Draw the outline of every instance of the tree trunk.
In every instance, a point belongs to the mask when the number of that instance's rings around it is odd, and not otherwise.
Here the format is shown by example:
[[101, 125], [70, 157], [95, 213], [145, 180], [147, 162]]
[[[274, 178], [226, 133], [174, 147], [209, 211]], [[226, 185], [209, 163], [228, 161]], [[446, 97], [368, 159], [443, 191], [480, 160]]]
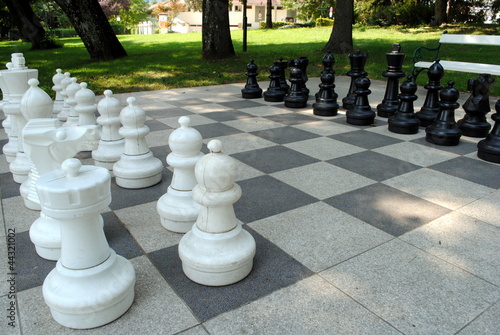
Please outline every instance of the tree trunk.
[[447, 22], [447, 4], [448, 0], [436, 0], [435, 3], [435, 15], [434, 20], [431, 25], [434, 26], [439, 26], [442, 24]]
[[55, 0], [65, 13], [71, 22], [74, 28], [82, 40], [92, 60], [99, 60], [97, 61], [110, 60], [126, 56], [128, 55], [119, 41], [114, 32], [97, 0]]
[[205, 59], [220, 59], [230, 57], [235, 55], [235, 53], [231, 38], [229, 24], [229, 5], [228, 0], [203, 0], [202, 21], [202, 57]]
[[34, 13], [28, 0], [4, 0], [4, 1], [8, 8], [15, 25], [16, 25], [23, 40], [30, 42], [32, 45], [31, 49], [42, 49], [47, 48], [45, 41], [45, 30], [37, 17]]
[[272, 0], [267, 0], [266, 18], [266, 24], [265, 28], [268, 29], [272, 29], [272, 8], [273, 8], [272, 4]]
[[354, 17], [354, 0], [336, 0], [335, 17], [334, 26], [329, 40], [322, 50], [325, 51], [331, 50], [334, 53], [349, 53], [353, 51], [352, 29], [352, 25]]

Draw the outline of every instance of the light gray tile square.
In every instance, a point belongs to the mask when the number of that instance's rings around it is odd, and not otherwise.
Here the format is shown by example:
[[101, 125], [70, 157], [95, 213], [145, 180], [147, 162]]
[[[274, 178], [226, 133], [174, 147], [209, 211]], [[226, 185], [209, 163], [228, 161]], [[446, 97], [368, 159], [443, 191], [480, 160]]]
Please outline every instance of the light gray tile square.
[[157, 201], [153, 201], [145, 204], [129, 207], [114, 211], [114, 212], [141, 246], [146, 253], [174, 245], [178, 244], [183, 235], [169, 231], [161, 225], [161, 220], [156, 208]]
[[194, 113], [200, 114], [208, 112], [212, 112], [223, 111], [231, 110], [233, 109], [216, 103], [210, 103], [208, 104], [204, 104], [190, 105], [182, 106], [182, 108]]
[[205, 326], [211, 334], [227, 335], [242, 334], [364, 334], [368, 335], [379, 334], [401, 334], [392, 327], [321, 278], [316, 275], [273, 293], [249, 304], [221, 315], [206, 322]]
[[[283, 127], [284, 125], [280, 123], [264, 118], [260, 117], [253, 117], [255, 118], [250, 118], [228, 121], [223, 123], [229, 126], [246, 132], [250, 132], [269, 129], [274, 128]], [[248, 109], [245, 109], [246, 113]]]
[[484, 335], [496, 335], [500, 334], [500, 323], [499, 319], [500, 311], [500, 301], [492, 306], [478, 317], [478, 318], [474, 320], [456, 335], [475, 335], [479, 334]]
[[2, 203], [3, 207], [5, 223], [6, 228], [15, 228], [17, 234], [29, 230], [33, 222], [40, 217], [40, 211], [34, 211], [27, 208], [24, 204], [24, 199], [20, 196], [2, 199]]
[[270, 175], [288, 184], [321, 200], [346, 192], [350, 191], [375, 183], [375, 181], [357, 174], [324, 162], [319, 162], [303, 166], [274, 173]]
[[129, 310], [119, 318], [111, 323], [97, 328], [79, 331], [63, 327], [56, 322], [51, 316], [49, 307], [45, 304], [42, 294], [42, 286], [27, 290], [19, 293], [19, 304], [21, 308], [21, 320], [24, 335], [34, 334], [38, 335], [47, 334], [66, 334], [83, 333], [92, 335], [103, 334], [140, 334], [146, 331], [151, 334], [174, 334], [185, 329], [193, 327], [198, 323], [191, 312], [161, 276], [145, 255], [131, 260], [136, 272], [135, 299]]
[[476, 218], [480, 220], [500, 227], [500, 189], [499, 191], [494, 192], [463, 207], [458, 210], [460, 212], [469, 216]]
[[6, 159], [6, 156], [2, 154], [1, 156], [0, 154], [0, 173], [9, 173], [10, 171], [9, 164]]
[[366, 223], [324, 203], [319, 202], [256, 221], [248, 225], [292, 256], [304, 265], [315, 272], [323, 270], [361, 253], [393, 238], [393, 236], [383, 232]]
[[[211, 123], [215, 123], [215, 121], [202, 115], [192, 114], [191, 113], [188, 117], [190, 118], [190, 122], [189, 126], [191, 127], [195, 127], [199, 125], [209, 124]], [[170, 117], [157, 119], [157, 122], [158, 121], [175, 129], [179, 128], [180, 126], [179, 122], [178, 121], [180, 117], [175, 116], [177, 117]], [[184, 107], [183, 107], [183, 109], [188, 109]]]
[[[245, 133], [239, 133], [225, 136], [217, 137], [216, 138], [222, 141], [222, 152], [229, 155], [237, 153], [269, 147], [277, 145], [272, 142], [251, 134]], [[205, 143], [207, 143], [214, 138], [208, 140], [204, 140]]]
[[401, 236], [401, 239], [425, 251], [473, 274], [496, 285], [500, 286], [500, 242], [500, 227], [496, 227], [482, 222], [458, 212], [452, 212], [414, 230]]
[[283, 145], [294, 150], [324, 161], [331, 159], [356, 153], [367, 150], [341, 141], [339, 141], [326, 137], [320, 137], [312, 139], [290, 143]]
[[454, 334], [500, 298], [500, 291], [498, 287], [398, 239], [394, 239], [378, 247], [320, 273], [324, 278], [367, 308], [405, 334]]
[[392, 132], [388, 130], [388, 125], [380, 125], [382, 126], [366, 128], [368, 129], [365, 130], [368, 131], [375, 133], [392, 137], [399, 139], [408, 141], [422, 137], [425, 137], [425, 129], [421, 128], [419, 130], [416, 134], [401, 134]]
[[170, 130], [166, 130], [150, 132], [145, 138], [149, 148], [160, 146], [163, 146], [168, 144], [168, 139], [173, 129], [168, 129]]
[[402, 142], [395, 144], [386, 146], [375, 149], [373, 151], [406, 161], [417, 165], [425, 167], [445, 161], [459, 156], [458, 155], [441, 150], [436, 149], [410, 142]]
[[[309, 122], [291, 126], [293, 127], [323, 136], [327, 136], [357, 130], [357, 128], [350, 126], [334, 122], [323, 120]], [[336, 118], [345, 117], [342, 115], [338, 115]]]
[[285, 109], [280, 106], [258, 106], [260, 107], [255, 107], [245, 108], [245, 113], [260, 117], [279, 114], [285, 114], [290, 112], [289, 110]]
[[[2, 308], [3, 317], [0, 323], [0, 333], [7, 335], [21, 335], [21, 326], [19, 322], [19, 308], [17, 304], [15, 299], [9, 298], [6, 291], [2, 291], [0, 298], [0, 305]], [[14, 307], [11, 307], [11, 303], [14, 303]], [[12, 309], [14, 310], [7, 310]]]
[[431, 169], [423, 168], [387, 180], [382, 183], [435, 203], [447, 208], [455, 210], [467, 204], [492, 193], [494, 189], [462, 179], [437, 171]]

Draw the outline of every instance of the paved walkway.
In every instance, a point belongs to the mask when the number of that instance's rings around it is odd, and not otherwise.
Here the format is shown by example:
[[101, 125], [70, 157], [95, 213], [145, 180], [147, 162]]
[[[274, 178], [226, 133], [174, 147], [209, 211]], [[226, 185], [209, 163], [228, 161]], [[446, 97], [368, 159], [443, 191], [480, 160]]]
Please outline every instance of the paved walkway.
[[[294, 110], [261, 99], [245, 100], [241, 98], [242, 84], [225, 85], [117, 95], [123, 103], [128, 96], [135, 96], [148, 115], [147, 125], [152, 130], [147, 139], [153, 153], [164, 162], [169, 150], [167, 140], [181, 115], [189, 115], [192, 125], [203, 135], [205, 146], [212, 137], [223, 140], [225, 152], [238, 160], [238, 182], [244, 193], [235, 206], [236, 215], [256, 240], [257, 251], [252, 272], [245, 280], [226, 287], [207, 287], [193, 283], [183, 273], [176, 248], [182, 235], [169, 232], [161, 227], [155, 204], [171, 182], [172, 172], [166, 167], [161, 184], [142, 190], [124, 190], [113, 183], [111, 208], [103, 214], [105, 232], [111, 248], [131, 261], [137, 273], [136, 298], [130, 310], [116, 321], [99, 328], [83, 331], [64, 328], [53, 320], [42, 296], [43, 280], [56, 264], [38, 257], [29, 238], [29, 227], [39, 214], [24, 207], [18, 185], [13, 181], [4, 157], [0, 157], [1, 228], [0, 275], [1, 334], [254, 334], [500, 334], [500, 165], [478, 160], [476, 144], [480, 139], [463, 137], [457, 147], [439, 147], [426, 142], [424, 128], [414, 135], [402, 135], [388, 132], [386, 119], [377, 118], [374, 125], [365, 127], [348, 125], [342, 110], [337, 117], [324, 118], [313, 115], [310, 102], [307, 108]], [[5, 236], [14, 229], [15, 233], [15, 294], [9, 295], [9, 268]], [[383, 98], [385, 82], [372, 81], [370, 103], [374, 108]], [[349, 84], [349, 77], [337, 77], [337, 92], [344, 97]], [[8, 326], [8, 307], [15, 306], [14, 327]], [[421, 87], [414, 107], [418, 111], [426, 95]], [[318, 77], [307, 82], [312, 94], [317, 91]], [[0, 145], [7, 143], [5, 133], [0, 130]], [[464, 115], [460, 107], [457, 111], [457, 120]], [[469, 96], [462, 93], [461, 104]], [[86, 158], [83, 163], [92, 164], [92, 159]]]

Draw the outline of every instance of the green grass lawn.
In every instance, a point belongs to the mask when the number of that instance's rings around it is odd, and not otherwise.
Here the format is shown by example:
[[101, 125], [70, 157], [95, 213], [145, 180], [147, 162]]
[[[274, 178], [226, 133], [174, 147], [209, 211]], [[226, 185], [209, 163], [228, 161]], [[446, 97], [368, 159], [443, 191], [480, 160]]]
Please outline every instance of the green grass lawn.
[[[106, 62], [92, 62], [80, 39], [76, 38], [64, 38], [64, 48], [52, 50], [30, 51], [28, 43], [6, 41], [0, 42], [0, 57], [6, 64], [10, 59], [10, 54], [14, 52], [24, 52], [28, 67], [38, 69], [42, 88], [53, 96], [51, 79], [57, 67], [67, 71], [80, 82], [85, 81], [96, 94], [101, 94], [106, 88], [118, 93], [242, 82], [246, 80], [245, 72], [247, 63], [253, 59], [259, 67], [259, 80], [263, 89], [268, 88], [268, 69], [272, 62], [281, 57], [286, 60], [305, 56], [309, 58], [308, 76], [319, 76], [322, 68], [321, 60], [325, 53], [321, 50], [329, 39], [331, 27], [310, 28], [263, 30], [248, 30], [247, 52], [242, 51], [242, 30], [232, 31], [232, 38], [236, 53], [235, 57], [217, 61], [206, 61], [201, 58], [201, 33], [150, 35], [120, 35], [119, 39], [128, 53], [128, 57]], [[411, 71], [413, 51], [420, 45], [435, 46], [444, 28], [413, 28], [391, 27], [387, 28], [373, 27], [355, 27], [353, 31], [354, 47], [361, 50], [369, 55], [365, 69], [371, 78], [383, 80], [382, 73], [386, 68], [385, 53], [390, 52], [392, 43], [400, 43], [406, 56], [404, 70], [408, 75]], [[444, 45], [441, 54], [443, 59], [499, 63], [500, 47], [465, 47], [458, 45]], [[466, 91], [466, 79], [478, 77], [474, 74], [454, 73], [448, 72], [442, 80], [444, 86], [448, 80], [455, 80], [460, 91]], [[446, 27], [450, 33], [478, 33], [499, 34], [498, 27], [486, 28]], [[349, 69], [349, 60], [347, 55], [335, 55], [336, 61], [335, 70], [338, 75], [344, 75]], [[500, 81], [492, 85], [491, 94], [500, 96]], [[424, 73], [418, 77], [418, 85], [424, 85], [428, 77]]]

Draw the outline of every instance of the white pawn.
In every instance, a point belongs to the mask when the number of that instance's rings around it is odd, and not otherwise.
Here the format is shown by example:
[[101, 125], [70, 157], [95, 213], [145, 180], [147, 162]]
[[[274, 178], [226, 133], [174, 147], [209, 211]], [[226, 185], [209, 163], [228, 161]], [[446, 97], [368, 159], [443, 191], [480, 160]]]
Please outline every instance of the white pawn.
[[134, 189], [148, 187], [161, 182], [163, 167], [162, 163], [158, 158], [154, 157], [147, 144], [145, 137], [149, 132], [149, 128], [145, 125], [146, 115], [144, 111], [137, 105], [134, 96], [127, 99], [128, 106], [121, 111], [120, 117], [123, 127], [119, 129], [119, 134], [123, 136], [125, 140], [124, 152], [121, 156], [119, 161], [114, 164], [113, 171], [117, 185], [121, 187]]
[[242, 229], [241, 223], [235, 216], [233, 205], [241, 196], [241, 188], [234, 182], [236, 177], [236, 163], [234, 159], [222, 153], [222, 143], [218, 140], [212, 140], [207, 144], [210, 152], [198, 161], [195, 168], [195, 175], [198, 183], [193, 190], [193, 199], [202, 205], [201, 212], [191, 230], [182, 237], [179, 244], [179, 254], [184, 272], [189, 279], [201, 284], [211, 286], [220, 286], [234, 283], [246, 277], [251, 271], [256, 248], [254, 239], [246, 230]]
[[189, 127], [190, 118], [186, 116], [181, 116], [178, 121], [181, 127], [173, 131], [169, 137], [168, 143], [172, 152], [167, 157], [166, 162], [174, 168], [173, 173], [172, 181], [167, 191], [159, 200], [157, 204], [157, 210], [160, 216], [162, 226], [171, 231], [181, 233], [186, 233], [191, 229], [199, 214], [201, 206], [193, 200], [192, 193], [193, 187], [197, 184], [194, 172], [194, 168], [196, 164], [203, 155], [200, 151], [202, 144], [202, 137], [200, 133], [193, 128]]
[[58, 113], [57, 118], [62, 122], [66, 122], [69, 114], [69, 109], [70, 107], [67, 102], [68, 97], [66, 89], [71, 83], [71, 79], [69, 71], [64, 73], [64, 78], [60, 80], [61, 91], [60, 93], [63, 100], [63, 105], [62, 103], [61, 111]]
[[68, 115], [66, 121], [62, 126], [78, 126], [79, 118], [76, 108], [77, 102], [75, 98], [76, 93], [81, 89], [81, 85], [77, 83], [77, 78], [73, 77], [70, 79], [71, 83], [66, 87], [66, 91], [67, 97], [66, 102], [69, 107]]
[[109, 246], [103, 231], [103, 220], [101, 214], [111, 202], [110, 179], [109, 171], [103, 168], [92, 166], [83, 166], [79, 160], [73, 158], [65, 161], [60, 169], [54, 170], [40, 177], [37, 186], [43, 209], [47, 215], [60, 223], [62, 244], [61, 249], [61, 257], [52, 271], [48, 275], [43, 284], [43, 296], [55, 321], [66, 327], [80, 329], [94, 328], [108, 323], [118, 318], [128, 310], [134, 300], [135, 270], [128, 260], [116, 254]]
[[[28, 200], [34, 203], [41, 203], [35, 188], [38, 178], [47, 173], [60, 167], [65, 160], [74, 157], [78, 152], [94, 150], [97, 146], [99, 139], [99, 131], [97, 126], [75, 127], [60, 127], [60, 120], [52, 118], [44, 119], [33, 119], [29, 121], [23, 131], [23, 138], [27, 153], [33, 164], [31, 175], [32, 181], [31, 185], [29, 189]], [[44, 259], [55, 260], [59, 259], [61, 251], [61, 231], [59, 222], [47, 216], [42, 207], [39, 218], [30, 226], [29, 235], [31, 240], [35, 246], [37, 254]]]
[[[4, 145], [2, 149], [6, 159], [8, 163], [12, 162], [15, 158], [17, 151], [17, 136], [11, 138], [11, 132], [12, 125], [11, 118], [10, 114], [4, 112], [5, 118], [2, 123], [2, 126], [8, 137], [8, 142]], [[0, 109], [3, 110], [4, 106], [8, 103], [10, 94], [4, 76], [2, 76], [2, 72], [8, 70], [0, 70], [0, 88], [2, 92], [2, 101], [0, 101]], [[10, 62], [5, 65], [10, 70], [13, 66], [13, 64]]]
[[63, 97], [61, 94], [62, 89], [61, 85], [61, 81], [65, 78], [65, 75], [63, 74], [61, 69], [56, 69], [56, 73], [52, 78], [52, 83], [53, 81], [54, 85], [52, 88], [53, 91], [55, 91], [55, 97], [52, 115], [53, 118], [57, 118], [57, 116], [61, 111], [63, 106], [64, 100], [63, 102]]
[[92, 152], [92, 157], [96, 166], [103, 167], [111, 171], [113, 170], [113, 165], [120, 159], [121, 155], [124, 151], [124, 137], [118, 132], [121, 126], [120, 117], [121, 106], [119, 101], [116, 98], [112, 97], [112, 90], [105, 90], [104, 92], [105, 98], [100, 101], [97, 105], [97, 109], [100, 115], [97, 119], [97, 123], [102, 126], [101, 133], [101, 138], [97, 150]]
[[78, 121], [78, 125], [82, 126], [93, 125], [97, 125], [96, 119], [96, 115], [97, 107], [95, 103], [95, 95], [93, 91], [87, 88], [87, 83], [83, 81], [80, 85], [80, 90], [77, 91], [75, 95], [76, 104], [75, 109], [76, 113], [79, 117]]
[[[23, 96], [20, 103], [21, 112], [28, 122], [32, 120], [44, 118], [51, 118], [53, 106], [53, 102], [50, 96], [44, 91], [38, 87], [39, 83], [37, 79], [32, 78], [28, 82], [30, 87]], [[31, 168], [27, 179], [23, 181], [20, 187], [20, 193], [23, 198], [26, 207], [33, 210], [41, 210], [37, 195], [36, 194], [34, 182], [38, 175], [37, 169], [30, 157], [31, 153], [24, 141], [24, 137], [22, 137], [23, 147], [29, 162]], [[22, 130], [26, 129], [26, 125]], [[47, 157], [43, 157], [43, 159], [47, 159]]]

